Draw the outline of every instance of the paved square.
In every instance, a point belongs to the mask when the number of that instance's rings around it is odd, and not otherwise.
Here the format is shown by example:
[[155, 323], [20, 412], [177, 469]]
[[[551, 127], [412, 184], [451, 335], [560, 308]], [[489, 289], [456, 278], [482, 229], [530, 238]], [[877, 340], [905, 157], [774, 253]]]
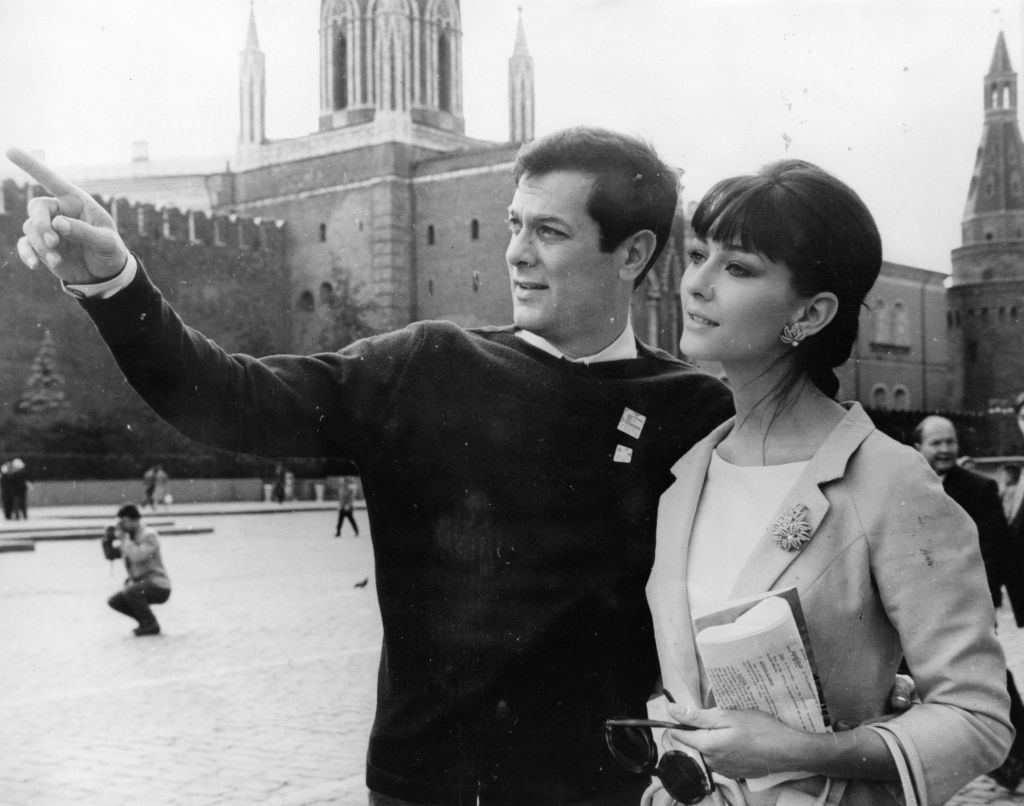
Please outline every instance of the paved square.
[[[110, 610], [104, 602], [123, 582], [123, 565], [104, 561], [98, 540], [39, 541], [34, 552], [0, 553], [0, 806], [282, 806], [365, 806], [364, 763], [373, 710], [381, 634], [365, 511], [356, 510], [362, 538], [334, 538], [335, 511], [282, 513], [269, 509], [265, 514], [172, 516], [176, 526], [214, 526], [213, 534], [162, 537], [160, 545], [175, 589], [168, 603], [154, 608], [165, 632], [158, 637], [136, 638], [130, 633], [134, 622]], [[1024, 804], [1024, 795], [1009, 794], [983, 775], [951, 800], [953, 806]], [[1024, 681], [1024, 636], [1005, 607], [999, 614], [1000, 634], [1017, 681]]]
[[[366, 803], [364, 776], [366, 743], [372, 719], [381, 632], [372, 576], [372, 551], [367, 537], [333, 539], [334, 512], [196, 518], [216, 528], [212, 534], [160, 539], [174, 589], [169, 603], [154, 608], [165, 633], [140, 639], [130, 634], [134, 622], [107, 608], [105, 601], [123, 581], [123, 564], [104, 561], [98, 541], [39, 541], [34, 552], [0, 554], [0, 803], [4, 806], [48, 806], [52, 804], [163, 805]], [[366, 536], [365, 512], [359, 512], [361, 531]], [[368, 586], [352, 587], [369, 576]]]

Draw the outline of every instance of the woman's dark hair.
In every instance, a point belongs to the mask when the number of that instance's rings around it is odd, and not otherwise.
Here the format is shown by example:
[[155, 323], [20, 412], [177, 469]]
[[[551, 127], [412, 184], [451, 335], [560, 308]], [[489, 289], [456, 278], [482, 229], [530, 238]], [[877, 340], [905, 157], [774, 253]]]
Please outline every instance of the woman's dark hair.
[[802, 297], [830, 291], [838, 298], [838, 309], [831, 323], [793, 349], [793, 373], [785, 387], [790, 388], [803, 372], [827, 395], [834, 398], [840, 385], [833, 370], [848, 359], [857, 336], [860, 307], [879, 274], [882, 258], [881, 239], [873, 217], [858, 195], [847, 185], [819, 167], [807, 162], [789, 159], [770, 164], [756, 174], [730, 178], [717, 183], [701, 200], [692, 218], [692, 228], [699, 239], [740, 246], [762, 254], [774, 262], [783, 262], [791, 269], [793, 289]]

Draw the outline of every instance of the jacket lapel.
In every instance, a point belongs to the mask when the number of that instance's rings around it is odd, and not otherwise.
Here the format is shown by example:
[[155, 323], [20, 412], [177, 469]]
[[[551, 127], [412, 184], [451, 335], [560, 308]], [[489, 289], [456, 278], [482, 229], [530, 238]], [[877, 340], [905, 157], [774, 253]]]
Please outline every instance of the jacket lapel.
[[[812, 542], [829, 510], [829, 502], [822, 489], [826, 484], [842, 477], [849, 459], [861, 443], [875, 428], [859, 403], [850, 404], [848, 413], [838, 424], [810, 461], [780, 506], [775, 518], [781, 517], [790, 507], [801, 506], [805, 509], [803, 517], [810, 525]], [[738, 598], [770, 590], [789, 567], [807, 548], [788, 551], [777, 544], [772, 529], [772, 520], [766, 527], [755, 549], [744, 564], [729, 597]]]
[[[657, 599], [657, 605], [667, 628], [664, 636], [671, 642], [670, 651], [676, 675], [663, 674], [663, 678], [684, 679], [687, 691], [671, 691], [677, 702], [682, 704], [687, 693], [695, 706], [702, 706], [700, 675], [686, 585], [687, 558], [694, 519], [713, 450], [732, 428], [734, 421], [728, 420], [692, 448], [671, 469], [677, 480], [666, 490], [659, 503], [658, 520], [657, 566], [659, 573], [651, 592]], [[670, 535], [672, 539], [662, 539], [661, 535]]]

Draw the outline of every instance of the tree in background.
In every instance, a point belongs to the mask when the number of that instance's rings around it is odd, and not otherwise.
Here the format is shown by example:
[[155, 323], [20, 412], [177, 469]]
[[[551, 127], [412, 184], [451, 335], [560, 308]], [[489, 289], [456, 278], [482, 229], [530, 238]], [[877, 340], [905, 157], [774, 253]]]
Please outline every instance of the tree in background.
[[56, 346], [50, 330], [45, 330], [42, 345], [32, 363], [31, 372], [24, 391], [16, 405], [16, 412], [32, 414], [49, 412], [67, 407], [67, 402], [64, 390], [65, 382], [63, 377], [57, 370]]
[[339, 278], [331, 292], [323, 295], [320, 301], [321, 306], [321, 323], [316, 344], [321, 351], [336, 351], [359, 339], [373, 334], [377, 332], [369, 323], [377, 306], [372, 300], [366, 302], [360, 293], [361, 289], [358, 283], [353, 282], [347, 272], [341, 271], [336, 265], [334, 274]]

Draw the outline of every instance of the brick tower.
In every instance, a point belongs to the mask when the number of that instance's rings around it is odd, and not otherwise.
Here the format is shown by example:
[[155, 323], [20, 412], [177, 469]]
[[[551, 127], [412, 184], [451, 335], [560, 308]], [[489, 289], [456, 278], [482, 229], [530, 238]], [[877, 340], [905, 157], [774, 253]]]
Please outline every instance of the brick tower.
[[953, 397], [967, 410], [982, 411], [1003, 407], [1006, 400], [1024, 388], [1024, 150], [1017, 116], [1017, 76], [1011, 65], [1003, 32], [999, 33], [988, 73], [983, 81], [983, 128], [962, 222], [962, 245], [952, 252], [952, 276], [948, 296], [947, 322], [951, 343], [951, 355], [957, 370]]

